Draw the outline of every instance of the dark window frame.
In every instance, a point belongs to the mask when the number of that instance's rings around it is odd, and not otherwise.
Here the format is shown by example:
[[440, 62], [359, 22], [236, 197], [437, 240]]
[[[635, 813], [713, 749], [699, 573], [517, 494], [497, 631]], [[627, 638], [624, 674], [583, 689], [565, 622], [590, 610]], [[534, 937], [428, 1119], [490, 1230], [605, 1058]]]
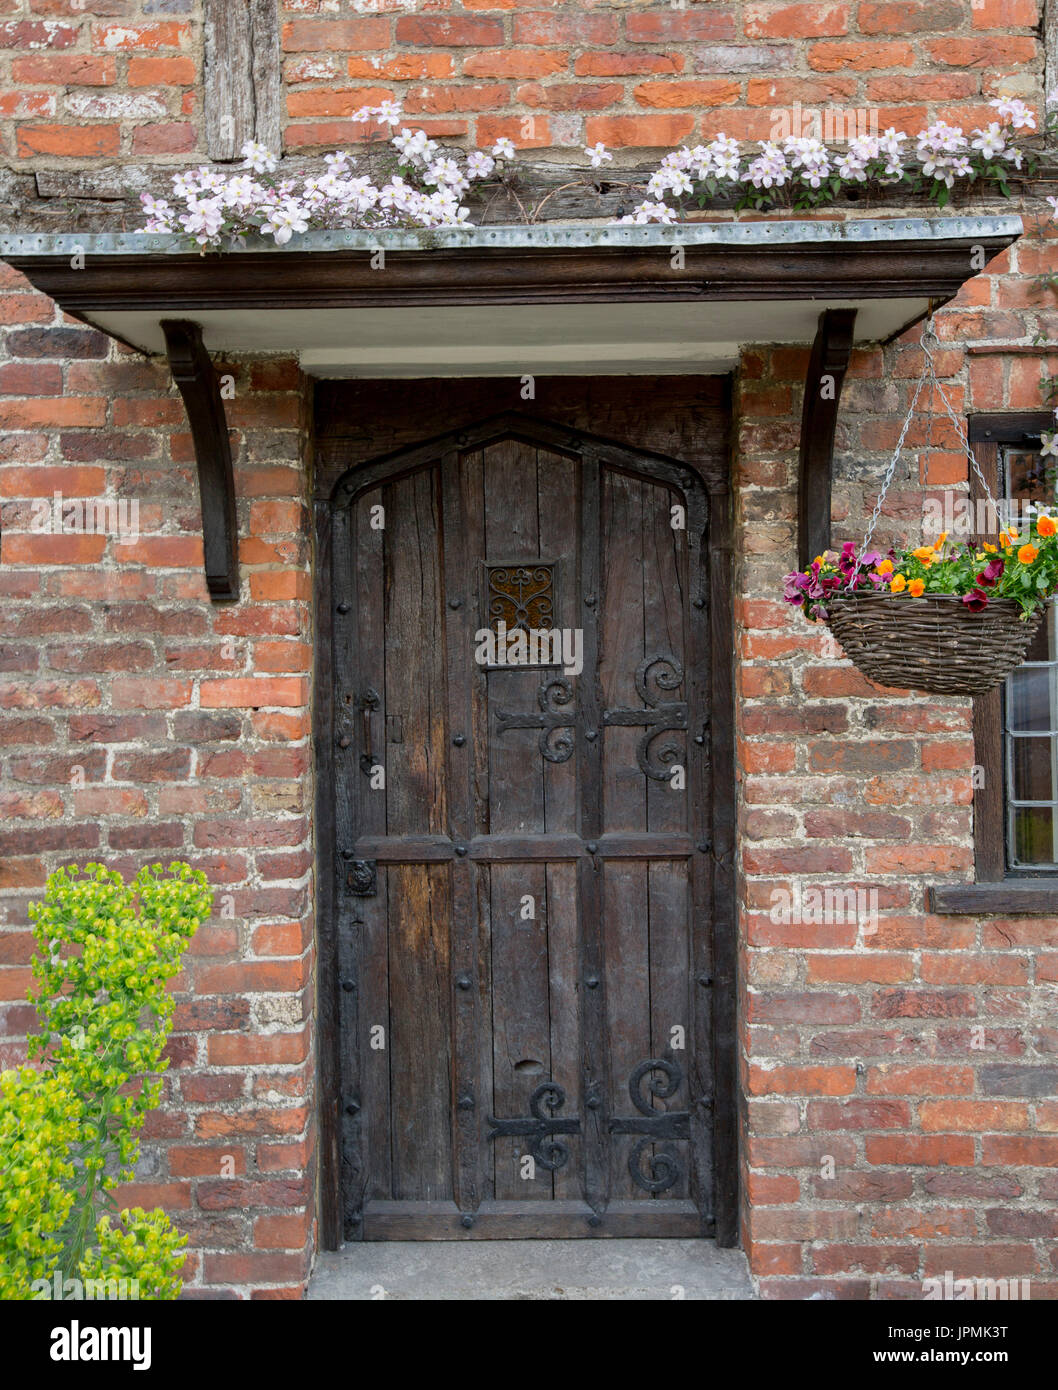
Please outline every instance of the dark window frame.
[[[1011, 870], [1007, 867], [1005, 800], [1005, 752], [1003, 728], [1003, 690], [1001, 686], [973, 700], [973, 729], [976, 765], [983, 770], [982, 785], [974, 790], [975, 882], [968, 884], [935, 885], [929, 889], [931, 911], [941, 914], [1058, 914], [1058, 876], [1053, 871]], [[1030, 444], [1055, 423], [1051, 410], [971, 415], [968, 421], [968, 436], [991, 491], [1000, 496], [999, 460], [1001, 444]], [[970, 498], [975, 502], [986, 495], [978, 477], [970, 476]]]

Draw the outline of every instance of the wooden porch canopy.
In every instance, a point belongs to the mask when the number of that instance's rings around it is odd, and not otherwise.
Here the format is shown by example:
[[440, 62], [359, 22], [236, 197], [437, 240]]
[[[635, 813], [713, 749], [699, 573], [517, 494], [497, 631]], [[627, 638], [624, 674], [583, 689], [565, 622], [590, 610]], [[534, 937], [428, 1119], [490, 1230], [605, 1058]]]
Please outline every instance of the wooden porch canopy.
[[698, 223], [680, 226], [531, 226], [308, 233], [281, 247], [262, 240], [223, 254], [189, 252], [182, 238], [157, 234], [0, 236], [0, 255], [68, 312], [148, 354], [166, 355], [188, 411], [200, 476], [207, 582], [214, 599], [238, 598], [234, 486], [225, 417], [210, 353], [296, 353], [306, 373], [323, 377], [422, 377], [470, 375], [722, 373], [733, 369], [745, 344], [812, 343], [804, 400], [800, 457], [800, 554], [803, 561], [829, 544], [832, 445], [843, 378], [853, 345], [887, 342], [946, 300], [1022, 233], [1019, 216]]

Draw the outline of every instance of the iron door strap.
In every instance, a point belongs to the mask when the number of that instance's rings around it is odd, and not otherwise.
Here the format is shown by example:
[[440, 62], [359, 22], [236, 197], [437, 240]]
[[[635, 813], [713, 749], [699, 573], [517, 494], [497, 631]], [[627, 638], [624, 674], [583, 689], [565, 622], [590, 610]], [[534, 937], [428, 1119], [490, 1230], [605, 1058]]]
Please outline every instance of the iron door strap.
[[609, 1125], [610, 1134], [636, 1134], [645, 1136], [634, 1145], [628, 1159], [629, 1174], [638, 1187], [655, 1195], [673, 1186], [683, 1175], [684, 1169], [672, 1143], [647, 1153], [658, 1141], [690, 1139], [690, 1111], [655, 1110], [643, 1093], [643, 1082], [652, 1073], [660, 1072], [662, 1076], [654, 1076], [648, 1084], [649, 1094], [660, 1099], [668, 1099], [676, 1093], [684, 1079], [682, 1068], [672, 1058], [652, 1058], [642, 1062], [633, 1070], [628, 1083], [629, 1096], [639, 1115], [611, 1118]]
[[[565, 1090], [554, 1081], [546, 1081], [534, 1090], [529, 1101], [530, 1115], [501, 1120], [489, 1115], [488, 1120], [491, 1127], [487, 1137], [490, 1142], [501, 1136], [524, 1136], [530, 1138], [529, 1152], [537, 1163], [546, 1170], [556, 1171], [564, 1166], [569, 1158], [568, 1146], [550, 1136], [557, 1134], [577, 1135], [582, 1131], [579, 1117], [554, 1118], [554, 1113], [565, 1105]], [[553, 1114], [546, 1116], [541, 1108], [544, 1104]]]

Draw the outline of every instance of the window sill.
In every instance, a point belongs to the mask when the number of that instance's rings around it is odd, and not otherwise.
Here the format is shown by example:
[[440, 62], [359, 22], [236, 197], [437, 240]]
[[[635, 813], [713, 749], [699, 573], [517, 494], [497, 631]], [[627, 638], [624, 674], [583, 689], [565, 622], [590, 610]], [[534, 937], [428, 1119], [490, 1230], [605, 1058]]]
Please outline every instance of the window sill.
[[1039, 914], [1058, 915], [1058, 882], [1037, 878], [1009, 878], [1001, 881], [931, 886], [928, 891], [930, 910], [937, 914], [979, 915], [983, 914], [1024, 915]]

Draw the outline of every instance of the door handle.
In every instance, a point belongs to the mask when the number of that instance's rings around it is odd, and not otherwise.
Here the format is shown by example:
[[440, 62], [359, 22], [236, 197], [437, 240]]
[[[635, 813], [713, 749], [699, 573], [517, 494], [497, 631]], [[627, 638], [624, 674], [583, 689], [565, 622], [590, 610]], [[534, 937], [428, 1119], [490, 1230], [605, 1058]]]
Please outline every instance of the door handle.
[[372, 713], [380, 708], [381, 701], [377, 692], [371, 688], [367, 688], [359, 699], [362, 721], [362, 750], [359, 762], [362, 771], [369, 774], [376, 761], [373, 751], [372, 724]]

